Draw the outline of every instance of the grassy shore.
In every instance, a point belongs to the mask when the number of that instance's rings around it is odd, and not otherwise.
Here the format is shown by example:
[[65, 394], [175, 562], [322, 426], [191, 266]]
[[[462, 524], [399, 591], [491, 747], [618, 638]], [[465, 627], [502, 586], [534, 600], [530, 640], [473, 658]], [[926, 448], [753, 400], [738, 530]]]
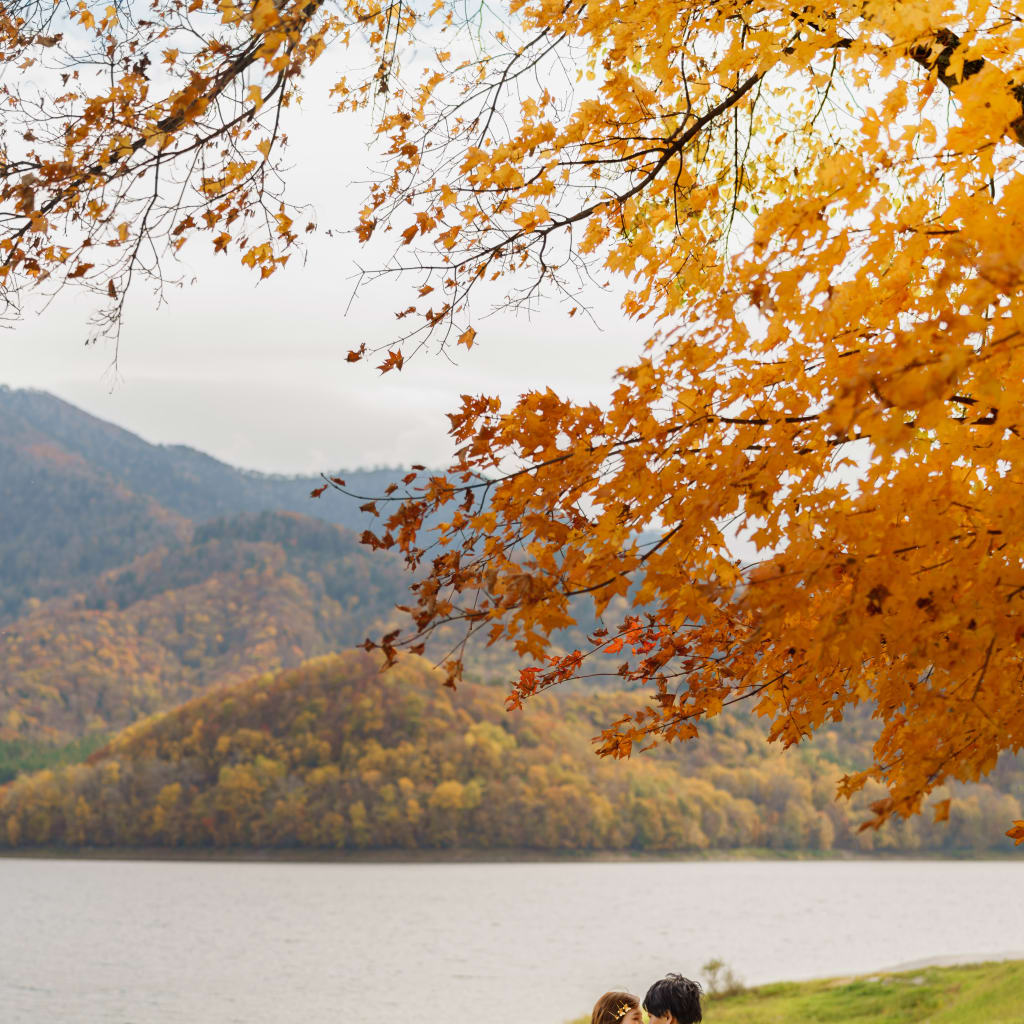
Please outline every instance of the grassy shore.
[[[706, 1024], [784, 1024], [797, 1021], [803, 1024], [1019, 1024], [1024, 1018], [1024, 960], [953, 967], [931, 967], [907, 972], [796, 983], [778, 983], [749, 989], [737, 995], [708, 998], [703, 1015]], [[589, 1024], [589, 1016], [583, 1016], [572, 1024]]]

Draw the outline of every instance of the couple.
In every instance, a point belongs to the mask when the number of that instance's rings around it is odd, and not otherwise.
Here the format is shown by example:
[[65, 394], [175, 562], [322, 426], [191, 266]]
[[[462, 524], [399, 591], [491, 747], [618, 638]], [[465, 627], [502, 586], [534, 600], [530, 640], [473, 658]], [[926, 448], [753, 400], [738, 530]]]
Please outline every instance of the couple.
[[701, 988], [699, 984], [678, 974], [670, 974], [649, 987], [642, 1003], [634, 994], [622, 991], [608, 992], [599, 999], [593, 1010], [590, 1024], [641, 1024], [645, 1021], [649, 1024], [699, 1024], [702, 1019], [700, 1000]]

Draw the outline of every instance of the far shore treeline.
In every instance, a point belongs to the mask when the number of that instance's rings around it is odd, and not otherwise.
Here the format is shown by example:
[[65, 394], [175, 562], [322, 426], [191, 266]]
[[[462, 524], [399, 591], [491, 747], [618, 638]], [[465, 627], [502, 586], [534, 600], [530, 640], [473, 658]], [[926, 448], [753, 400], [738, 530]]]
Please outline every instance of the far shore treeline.
[[610, 763], [593, 756], [589, 739], [627, 698], [611, 693], [539, 697], [523, 712], [505, 713], [497, 689], [468, 683], [452, 694], [425, 662], [412, 658], [381, 675], [374, 657], [358, 653], [314, 659], [301, 666], [223, 688], [130, 727], [83, 763], [23, 776], [0, 791], [0, 845], [23, 850], [34, 847], [307, 848], [344, 851], [453, 850], [621, 851], [694, 853], [757, 847], [780, 851], [957, 851], [981, 853], [1012, 846], [998, 826], [1018, 813], [1022, 768], [1007, 761], [987, 783], [952, 793], [949, 823], [940, 827], [922, 818], [858, 832], [871, 792], [851, 804], [834, 800], [837, 777], [868, 757], [864, 725], [823, 733], [808, 748], [785, 753], [766, 746], [756, 723], [741, 712], [708, 724], [706, 738]]

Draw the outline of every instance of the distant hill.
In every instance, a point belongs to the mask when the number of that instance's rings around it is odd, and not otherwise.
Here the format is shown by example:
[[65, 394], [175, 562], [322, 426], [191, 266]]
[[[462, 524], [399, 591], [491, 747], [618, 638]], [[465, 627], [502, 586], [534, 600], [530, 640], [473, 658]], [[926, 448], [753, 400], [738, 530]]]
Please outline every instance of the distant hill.
[[[394, 605], [405, 598], [410, 581], [397, 555], [362, 548], [355, 534], [373, 523], [355, 501], [333, 491], [316, 501], [309, 496], [320, 478], [269, 476], [237, 470], [192, 449], [153, 445], [43, 392], [0, 389], [0, 777], [50, 760], [53, 748], [88, 749], [96, 737], [218, 686], [358, 643], [397, 625]], [[402, 470], [344, 472], [354, 488], [376, 495]]]
[[[236, 469], [188, 447], [152, 445], [127, 431], [100, 420], [47, 393], [0, 387], [0, 594], [0, 621], [19, 615], [27, 601], [74, 593], [105, 571], [127, 563], [155, 547], [189, 537], [189, 524], [269, 510], [292, 511], [361, 531], [371, 522], [355, 501], [333, 492], [316, 502], [309, 492], [323, 481], [316, 477], [267, 475]], [[338, 471], [357, 493], [377, 495], [403, 470]]]
[[[20, 769], [48, 763], [37, 746], [82, 748], [75, 741], [125, 727], [141, 717], [170, 708], [211, 688], [300, 663], [311, 656], [347, 649], [406, 624], [394, 606], [407, 598], [410, 578], [401, 559], [393, 552], [371, 552], [346, 528], [287, 512], [264, 512], [188, 526], [187, 538], [159, 545], [128, 563], [81, 582], [77, 593], [44, 601], [30, 600], [27, 612], [0, 628], [0, 783]], [[473, 644], [471, 676], [508, 680], [515, 671], [516, 657], [508, 647]], [[441, 659], [458, 637], [441, 631], [428, 649]]]
[[172, 707], [211, 687], [302, 662], [305, 658], [356, 645], [369, 634], [393, 629], [395, 604], [409, 583], [399, 559], [382, 552], [372, 557], [349, 530], [290, 513], [265, 512], [196, 526], [188, 540], [157, 547], [126, 565], [99, 576], [76, 597], [52, 599], [0, 630], [0, 742], [30, 739], [63, 744], [85, 735], [123, 727], [145, 715]]
[[0, 392], [0, 622], [21, 613], [27, 601], [71, 592], [105, 570], [128, 561], [145, 551], [188, 535], [189, 521], [167, 509], [148, 496], [133, 493], [115, 477], [96, 468], [81, 455], [58, 444], [49, 433], [40, 430], [7, 409], [10, 392]]
[[280, 848], [300, 847], [342, 851], [422, 849], [511, 850], [711, 851], [756, 847], [788, 851], [983, 851], [1012, 848], [1002, 831], [1020, 812], [1024, 771], [1012, 762], [1001, 763], [991, 783], [953, 790], [949, 826], [934, 826], [924, 817], [877, 832], [856, 830], [874, 793], [862, 793], [854, 806], [833, 801], [837, 777], [869, 757], [864, 736], [833, 731], [793, 753], [767, 746], [756, 724], [741, 713], [709, 722], [701, 741], [652, 750], [623, 763], [595, 758], [589, 738], [632, 699], [618, 694], [543, 695], [524, 712], [506, 714], [496, 689], [467, 683], [453, 694], [421, 660], [409, 658], [382, 676], [366, 653], [322, 658], [206, 694], [172, 711], [133, 725], [82, 764], [26, 776], [0, 789], [0, 846], [124, 846]]

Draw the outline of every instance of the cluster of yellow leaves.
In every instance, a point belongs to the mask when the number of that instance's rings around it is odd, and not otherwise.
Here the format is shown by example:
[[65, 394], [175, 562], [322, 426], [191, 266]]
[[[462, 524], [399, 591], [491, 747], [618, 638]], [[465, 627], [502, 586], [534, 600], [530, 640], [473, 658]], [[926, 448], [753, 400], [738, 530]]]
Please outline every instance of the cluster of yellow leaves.
[[[870, 824], [919, 811], [925, 796], [949, 777], [974, 781], [992, 769], [1000, 752], [1024, 747], [1024, 538], [1014, 524], [1024, 475], [1024, 260], [1024, 91], [1014, 83], [1024, 45], [1024, 5], [944, 0], [783, 4], [591, 0], [558, 4], [514, 3], [525, 42], [464, 68], [460, 91], [412, 90], [381, 126], [391, 140], [395, 174], [375, 186], [362, 226], [394, 222], [407, 202], [430, 222], [410, 234], [432, 242], [450, 321], [466, 315], [472, 284], [494, 276], [526, 277], [525, 295], [562, 282], [561, 267], [595, 263], [629, 281], [623, 312], [660, 324], [646, 351], [622, 369], [606, 408], [575, 404], [548, 392], [526, 394], [511, 408], [472, 398], [451, 418], [459, 455], [446, 474], [425, 479], [389, 518], [383, 543], [400, 545], [414, 565], [427, 558], [430, 516], [449, 508], [413, 611], [417, 637], [454, 618], [494, 639], [508, 636], [538, 664], [525, 669], [509, 700], [514, 707], [541, 688], [600, 669], [601, 655], [628, 655], [612, 672], [651, 688], [652, 700], [603, 732], [600, 752], [626, 757], [635, 745], [694, 735], [698, 721], [746, 699], [767, 719], [770, 737], [793, 745], [859, 702], [872, 703], [880, 726], [873, 765], [843, 782], [846, 795], [875, 779], [887, 787]], [[573, 600], [585, 594], [602, 610], [611, 598], [628, 596], [638, 613], [568, 657], [546, 657], [547, 637], [573, 619]], [[531, 91], [523, 82], [561, 44], [579, 87], [568, 99], [545, 79]], [[734, 553], [737, 532], [761, 549], [758, 565], [742, 566]], [[509, 81], [517, 83], [517, 103], [500, 99]], [[462, 673], [457, 653], [448, 666], [452, 682]]]

